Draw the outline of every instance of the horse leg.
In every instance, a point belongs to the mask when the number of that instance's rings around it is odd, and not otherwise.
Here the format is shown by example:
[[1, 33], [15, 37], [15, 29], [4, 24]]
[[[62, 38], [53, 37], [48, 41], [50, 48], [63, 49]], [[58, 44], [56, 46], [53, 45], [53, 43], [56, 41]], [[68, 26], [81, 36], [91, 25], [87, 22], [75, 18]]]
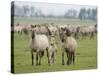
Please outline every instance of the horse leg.
[[52, 54], [52, 63], [54, 63], [54, 51]]
[[69, 51], [67, 51], [67, 55], [68, 59], [67, 61], [67, 65], [70, 65], [71, 63], [71, 52]]
[[31, 54], [32, 60], [32, 65], [34, 65], [34, 55], [33, 50], [31, 50]]
[[90, 36], [90, 40], [92, 38], [94, 38], [94, 32], [91, 32]]
[[64, 65], [64, 52], [62, 52], [62, 65]]
[[70, 52], [70, 63], [71, 65], [72, 61], [73, 52]]
[[75, 62], [75, 52], [72, 53], [73, 61], [73, 65]]
[[69, 65], [70, 59], [70, 53], [68, 49], [66, 47], [65, 52], [66, 50], [67, 60], [66, 64]]
[[50, 63], [49, 59], [49, 55], [48, 48], [46, 48], [47, 55], [48, 61], [48, 65]]
[[40, 66], [41, 64], [41, 60], [44, 55], [44, 51], [42, 51], [41, 53], [40, 51], [39, 57], [40, 55], [39, 64]]
[[69, 51], [66, 51], [67, 55], [67, 65], [69, 65], [70, 54]]
[[40, 52], [36, 52], [36, 65], [38, 65], [38, 53]]
[[53, 53], [49, 52], [49, 65], [53, 64], [52, 63], [52, 54]]
[[42, 58], [41, 52], [39, 52], [39, 65], [41, 65], [41, 56]]
[[56, 51], [54, 54], [54, 64], [56, 60]]
[[68, 55], [67, 65], [70, 65], [70, 53], [68, 51], [69, 57]]

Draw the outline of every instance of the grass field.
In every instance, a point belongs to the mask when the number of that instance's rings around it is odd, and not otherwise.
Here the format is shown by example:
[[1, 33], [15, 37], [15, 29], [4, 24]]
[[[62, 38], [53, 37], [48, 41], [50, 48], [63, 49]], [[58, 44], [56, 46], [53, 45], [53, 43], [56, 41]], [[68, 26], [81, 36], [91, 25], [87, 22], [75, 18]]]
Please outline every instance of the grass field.
[[[76, 60], [74, 65], [69, 65], [71, 66], [66, 65], [62, 66], [61, 63], [62, 65], [61, 53], [61, 49], [60, 40], [58, 36], [55, 38], [57, 38], [56, 40], [58, 44], [57, 43], [58, 52], [57, 50], [56, 62], [53, 66], [49, 66], [47, 62], [46, 51], [45, 53], [42, 61], [42, 65], [38, 66], [34, 65], [35, 66], [32, 66], [31, 61], [31, 55], [29, 46], [31, 39], [30, 37], [23, 34], [22, 35], [15, 33], [14, 36], [14, 67], [15, 73], [25, 73], [40, 72], [58, 71], [62, 71], [75, 70], [92, 69], [96, 69], [97, 67], [97, 39], [96, 37], [93, 39], [88, 38], [82, 39], [77, 40], [78, 44], [78, 49], [76, 51]], [[66, 54], [65, 56], [65, 65], [66, 63]], [[35, 63], [36, 65], [36, 60]], [[22, 23], [24, 23], [23, 21]], [[81, 24], [80, 22], [79, 24]], [[91, 24], [90, 22], [89, 24]]]
[[88, 20], [84, 20], [80, 21], [79, 19], [73, 19], [59, 18], [45, 18], [41, 17], [27, 18], [16, 18], [15, 16], [14, 21], [14, 25], [16, 25], [18, 23], [23, 25], [32, 24], [36, 24], [49, 23], [61, 24], [65, 24], [66, 26], [66, 24], [77, 25], [94, 25], [97, 23], [94, 21]]

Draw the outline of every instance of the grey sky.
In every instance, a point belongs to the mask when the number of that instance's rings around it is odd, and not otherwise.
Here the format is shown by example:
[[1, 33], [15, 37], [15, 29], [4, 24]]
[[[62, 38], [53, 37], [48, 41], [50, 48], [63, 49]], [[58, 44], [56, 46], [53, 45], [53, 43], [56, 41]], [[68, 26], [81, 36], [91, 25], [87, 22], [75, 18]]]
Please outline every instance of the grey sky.
[[72, 4], [74, 5], [66, 4], [60, 4], [50, 3], [46, 3], [34, 2], [30, 2], [26, 1], [28, 2], [20, 1], [15, 1], [15, 5], [16, 4], [20, 6], [27, 5], [29, 6], [33, 6], [37, 8], [37, 9], [41, 9], [41, 10], [45, 15], [49, 14], [53, 13], [51, 14], [58, 15], [62, 15], [69, 9], [76, 9], [78, 11], [81, 9], [79, 8], [84, 8], [88, 9], [89, 8], [96, 8], [96, 6], [80, 5], [76, 5]]

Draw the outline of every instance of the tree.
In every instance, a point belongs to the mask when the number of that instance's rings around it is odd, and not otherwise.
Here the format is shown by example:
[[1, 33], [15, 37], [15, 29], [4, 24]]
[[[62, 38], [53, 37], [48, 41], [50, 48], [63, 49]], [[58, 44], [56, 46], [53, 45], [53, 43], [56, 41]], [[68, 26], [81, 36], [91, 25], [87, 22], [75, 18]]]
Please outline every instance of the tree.
[[96, 9], [92, 9], [92, 15], [91, 19], [93, 20], [97, 20], [97, 7]]
[[28, 15], [29, 11], [29, 7], [26, 5], [23, 6], [24, 16], [30, 16]]
[[35, 14], [35, 7], [33, 5], [30, 9], [31, 13], [30, 15], [32, 18]]
[[40, 9], [39, 9], [35, 12], [35, 16], [39, 16], [44, 17], [44, 15]]
[[22, 8], [13, 2], [11, 4], [11, 16], [23, 17], [21, 16], [23, 16], [23, 12]]
[[82, 20], [87, 18], [87, 12], [85, 8], [81, 8], [79, 14], [79, 19], [81, 19]]
[[88, 19], [91, 19], [91, 15], [92, 15], [90, 7], [87, 11], [88, 17]]
[[69, 9], [64, 15], [64, 17], [71, 18], [76, 18], [77, 16], [77, 11], [74, 9]]

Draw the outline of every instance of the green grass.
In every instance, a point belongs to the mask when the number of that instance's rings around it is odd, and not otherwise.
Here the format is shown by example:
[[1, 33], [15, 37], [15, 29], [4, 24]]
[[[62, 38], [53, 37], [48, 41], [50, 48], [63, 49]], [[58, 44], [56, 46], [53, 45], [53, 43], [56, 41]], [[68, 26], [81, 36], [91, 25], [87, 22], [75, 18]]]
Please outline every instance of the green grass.
[[32, 24], [36, 24], [49, 23], [55, 23], [56, 25], [61, 24], [65, 24], [78, 25], [95, 25], [96, 23], [96, 21], [89, 20], [85, 20], [73, 19], [59, 18], [46, 18], [48, 17], [45, 18], [41, 17], [27, 18], [19, 18], [15, 17], [14, 20], [14, 25], [16, 25], [18, 23], [23, 25]]
[[[62, 65], [61, 60], [61, 48], [59, 38], [57, 35], [57, 40], [58, 44], [57, 47], [58, 47], [56, 62], [53, 66], [49, 66], [47, 62], [46, 51], [43, 58], [42, 65], [38, 66], [34, 65], [33, 67], [31, 64], [31, 55], [29, 47], [30, 41], [29, 36], [24, 35], [20, 35], [16, 34], [14, 36], [14, 63], [15, 73], [23, 73], [42, 72], [56, 71], [60, 71], [75, 70], [91, 69], [93, 69], [97, 68], [97, 52], [96, 48], [97, 46], [96, 37], [93, 39], [88, 38], [84, 39], [77, 40], [78, 42], [78, 49], [76, 51], [76, 60], [74, 65], [69, 65], [71, 66], [66, 65], [62, 66], [61, 63]], [[66, 63], [66, 59], [65, 60], [65, 65]], [[36, 65], [36, 61], [35, 59], [35, 63]], [[66, 54], [65, 57], [66, 58]]]
[[[42, 65], [38, 66], [34, 65], [33, 67], [31, 64], [31, 55], [29, 46], [31, 41], [30, 37], [23, 34], [22, 35], [18, 34], [15, 33], [14, 36], [14, 67], [15, 73], [24, 73], [41, 72], [57, 71], [61, 71], [76, 70], [92, 69], [96, 69], [97, 67], [97, 38], [95, 37], [94, 39], [86, 38], [81, 39], [77, 40], [78, 44], [78, 49], [77, 49], [75, 54], [76, 56], [76, 60], [74, 65], [70, 65], [70, 66], [67, 65], [62, 66], [61, 63], [62, 65], [61, 49], [61, 45], [60, 40], [58, 36], [55, 38], [57, 38], [56, 40], [58, 44], [57, 43], [58, 52], [57, 50], [56, 62], [53, 66], [49, 66], [47, 62], [46, 51], [42, 60]], [[74, 25], [92, 25], [96, 24], [96, 22], [88, 21], [73, 20], [72, 18], [72, 20], [64, 19], [51, 19], [47, 18], [43, 19], [35, 18], [31, 19], [31, 18], [24, 19], [20, 18], [19, 20], [19, 18], [15, 18], [14, 23], [17, 24], [15, 23], [26, 24], [24, 25], [29, 24], [37, 24], [46, 23], [50, 23], [54, 22], [56, 24], [69, 24], [67, 23]], [[66, 63], [66, 58], [67, 60], [66, 55], [66, 53], [65, 56], [65, 65]], [[34, 61], [35, 63], [36, 65], [36, 60]]]

